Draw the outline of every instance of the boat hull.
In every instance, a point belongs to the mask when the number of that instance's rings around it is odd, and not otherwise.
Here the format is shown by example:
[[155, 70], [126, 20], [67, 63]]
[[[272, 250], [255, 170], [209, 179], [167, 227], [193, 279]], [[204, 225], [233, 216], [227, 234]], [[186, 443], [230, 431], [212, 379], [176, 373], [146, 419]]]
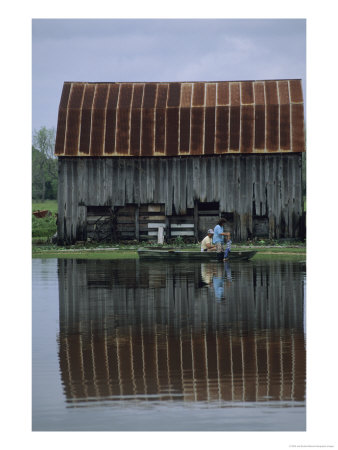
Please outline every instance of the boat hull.
[[[176, 249], [150, 249], [140, 248], [138, 251], [139, 258], [148, 260], [152, 259], [159, 260], [200, 260], [202, 261], [215, 260], [219, 259], [219, 258], [216, 252], [209, 252], [187, 251]], [[229, 255], [229, 261], [239, 260], [249, 260], [258, 252], [254, 251], [231, 251]], [[221, 256], [220, 260], [224, 260]]]

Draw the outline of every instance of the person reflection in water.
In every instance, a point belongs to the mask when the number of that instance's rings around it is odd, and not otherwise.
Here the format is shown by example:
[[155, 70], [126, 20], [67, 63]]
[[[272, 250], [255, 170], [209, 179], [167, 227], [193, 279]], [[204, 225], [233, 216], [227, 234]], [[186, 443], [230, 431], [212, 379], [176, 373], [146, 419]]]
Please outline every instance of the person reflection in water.
[[213, 284], [216, 301], [220, 302], [225, 301], [225, 293], [224, 288], [226, 287], [224, 286], [229, 287], [232, 281], [231, 271], [230, 266], [228, 262], [225, 262], [224, 266], [218, 266], [218, 270], [216, 272], [213, 277]]
[[231, 285], [232, 279], [231, 271], [229, 262], [225, 262], [224, 265], [218, 263], [214, 264], [201, 264], [201, 273], [204, 286], [208, 286], [209, 288], [213, 289], [216, 301], [219, 302], [225, 302], [225, 289]]

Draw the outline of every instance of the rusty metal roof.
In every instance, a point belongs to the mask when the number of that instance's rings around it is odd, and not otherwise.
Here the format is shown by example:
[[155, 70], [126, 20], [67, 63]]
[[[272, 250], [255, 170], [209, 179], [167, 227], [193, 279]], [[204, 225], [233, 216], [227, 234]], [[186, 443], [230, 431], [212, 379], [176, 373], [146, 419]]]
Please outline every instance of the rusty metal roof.
[[304, 109], [301, 80], [285, 80], [204, 82], [106, 83], [64, 82], [59, 108], [55, 155], [62, 156], [157, 156], [202, 155], [237, 153], [256, 153], [305, 152], [304, 120]]

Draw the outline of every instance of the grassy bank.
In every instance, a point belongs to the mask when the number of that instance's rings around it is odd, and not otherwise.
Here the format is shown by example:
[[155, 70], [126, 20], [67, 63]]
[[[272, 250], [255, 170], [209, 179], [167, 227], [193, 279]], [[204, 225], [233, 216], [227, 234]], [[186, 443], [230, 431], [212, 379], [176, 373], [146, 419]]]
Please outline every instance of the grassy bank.
[[[82, 246], [76, 245], [67, 247], [58, 247], [54, 245], [49, 245], [39, 246], [33, 245], [32, 250], [32, 258], [61, 258], [96, 259], [134, 259], [138, 258], [137, 249], [140, 245], [123, 245], [119, 244], [95, 246], [94, 243], [90, 245]], [[295, 246], [287, 245], [262, 246], [234, 245], [232, 250], [255, 250], [258, 252], [253, 259], [276, 259], [276, 258], [304, 260], [306, 256], [306, 249], [304, 244]], [[190, 244], [188, 249], [199, 251], [199, 246], [194, 244]]]
[[33, 244], [37, 243], [47, 243], [50, 238], [55, 234], [57, 230], [55, 213], [57, 213], [57, 200], [47, 200], [43, 202], [32, 202], [32, 212], [39, 210], [47, 210], [51, 212], [51, 215], [43, 218], [37, 218], [32, 214], [32, 236]]
[[80, 259], [138, 259], [137, 249], [130, 250], [126, 249], [102, 249], [98, 248], [88, 249], [66, 249], [54, 248], [44, 249], [40, 247], [34, 248], [33, 246], [32, 258], [57, 258]]
[[32, 204], [32, 213], [33, 211], [42, 210], [49, 210], [53, 214], [57, 213], [58, 209], [58, 207], [57, 200], [46, 200], [43, 202], [33, 201]]

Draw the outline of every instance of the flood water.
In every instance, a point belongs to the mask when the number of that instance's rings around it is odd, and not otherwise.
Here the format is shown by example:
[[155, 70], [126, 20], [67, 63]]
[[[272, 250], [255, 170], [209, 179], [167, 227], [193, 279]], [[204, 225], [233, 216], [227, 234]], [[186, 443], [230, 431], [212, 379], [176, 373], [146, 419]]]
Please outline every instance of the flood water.
[[110, 260], [32, 259], [33, 290], [32, 393], [32, 429], [36, 431], [101, 431], [306, 431], [306, 406], [305, 263], [280, 260], [268, 261], [187, 263], [162, 262], [152, 263], [135, 260]]

